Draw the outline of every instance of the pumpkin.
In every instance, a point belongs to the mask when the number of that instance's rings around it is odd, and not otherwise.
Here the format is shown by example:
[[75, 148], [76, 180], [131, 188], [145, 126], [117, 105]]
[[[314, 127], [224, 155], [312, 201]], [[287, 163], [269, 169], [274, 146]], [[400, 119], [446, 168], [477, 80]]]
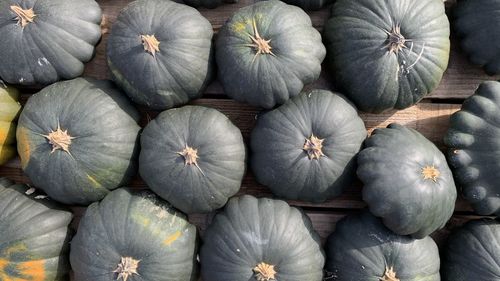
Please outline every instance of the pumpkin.
[[496, 0], [458, 0], [453, 12], [454, 17], [453, 26], [458, 38], [460, 39], [460, 45], [467, 55], [472, 63], [483, 66], [486, 72], [491, 75], [500, 73], [500, 37], [497, 32], [500, 27], [500, 21], [498, 14], [500, 11], [500, 1]]
[[240, 9], [229, 19], [218, 34], [216, 44], [216, 57], [219, 73], [218, 77], [226, 94], [235, 100], [266, 108], [271, 108], [278, 104], [282, 104], [291, 97], [299, 94], [304, 86], [318, 79], [321, 71], [321, 64], [325, 56], [326, 51], [322, 43], [321, 35], [312, 25], [309, 16], [301, 9], [276, 0], [258, 2]]
[[158, 0], [138, 0], [129, 4], [121, 11], [112, 27], [107, 46], [107, 60], [112, 79], [125, 91], [134, 102], [155, 109], [165, 109], [180, 105], [200, 96], [212, 76], [212, 54], [211, 50], [213, 30], [211, 25], [196, 9], [170, 1]]
[[411, 235], [415, 238], [420, 239], [443, 227], [453, 214], [457, 194], [455, 185], [451, 171], [442, 152], [431, 142], [415, 130], [396, 124], [391, 124], [387, 128], [375, 130], [372, 135], [365, 142], [365, 146], [358, 156], [358, 168], [357, 173], [364, 185], [362, 191], [363, 200], [367, 203], [371, 212], [378, 217], [382, 218], [385, 225], [394, 232], [401, 235]]
[[0, 157], [0, 165], [4, 164], [16, 155], [15, 142], [15, 133], [16, 127], [14, 122], [20, 112], [21, 106], [18, 101], [19, 95], [18, 91], [14, 88], [9, 86], [0, 86]]
[[324, 90], [312, 90], [293, 98], [283, 105], [273, 110], [258, 116], [256, 125], [251, 135], [251, 145], [252, 151], [251, 166], [257, 181], [269, 187], [275, 195], [289, 199], [320, 202], [339, 195], [355, 179], [356, 163], [356, 155], [360, 149], [363, 141], [366, 137], [366, 129], [355, 108], [343, 96]]
[[150, 192], [145, 191], [134, 193], [126, 189], [117, 189], [109, 194], [100, 202], [95, 202], [89, 206], [80, 222], [77, 233], [71, 243], [70, 261], [74, 273], [75, 281], [141, 280], [146, 281], [179, 281], [196, 280], [196, 227], [190, 224], [184, 215], [180, 213]]
[[498, 261], [500, 260], [500, 224], [499, 220], [485, 219], [470, 221], [455, 232], [450, 235], [446, 247], [442, 273], [444, 281], [467, 281], [471, 280], [482, 281], [486, 281], [499, 280], [500, 274], [500, 265]]
[[360, 281], [436, 281], [440, 281], [440, 258], [436, 243], [429, 236], [419, 240], [410, 237], [397, 235], [385, 227], [378, 218], [365, 211], [361, 213], [345, 217], [336, 224], [335, 232], [329, 236], [325, 246], [327, 256], [326, 269], [334, 280], [341, 281], [349, 281], [353, 280]]
[[330, 3], [333, 0], [283, 0], [283, 2], [293, 5], [299, 6], [300, 7], [306, 10], [316, 10], [320, 9]]
[[362, 111], [378, 113], [390, 109], [403, 109], [415, 104], [439, 85], [448, 63], [450, 47], [450, 28], [442, 0], [339, 0], [333, 5], [332, 16], [325, 25], [324, 33], [328, 54], [328, 62], [333, 71], [336, 82], [343, 91]]
[[2, 80], [12, 84], [33, 85], [47, 85], [62, 79], [71, 79], [81, 75], [84, 69], [84, 63], [90, 60], [94, 53], [94, 47], [100, 39], [101, 35], [100, 23], [102, 14], [99, 5], [93, 0], [40, 0], [28, 1], [0, 0], [0, 22], [2, 37], [0, 41], [0, 76]]
[[195, 7], [197, 7], [216, 8], [217, 7], [223, 3], [235, 3], [239, 1], [237, 0], [174, 0], [175, 2], [182, 3]]
[[477, 213], [484, 215], [496, 214], [500, 216], [500, 188], [498, 184], [500, 180], [500, 161], [499, 146], [496, 141], [500, 136], [500, 82], [488, 81], [481, 84], [474, 95], [465, 100], [460, 111], [452, 115], [450, 119], [450, 127], [443, 140], [448, 148], [448, 161], [453, 169], [455, 178], [460, 187], [465, 198], [470, 202]]
[[229, 198], [238, 192], [245, 172], [245, 148], [241, 132], [225, 115], [214, 109], [198, 106], [186, 106], [181, 108], [164, 111], [155, 119], [148, 124], [141, 135], [141, 150], [139, 160], [140, 175], [151, 189], [157, 194], [185, 213], [200, 213], [209, 212], [223, 206]]
[[258, 199], [249, 195], [230, 199], [223, 212], [216, 215], [213, 221], [204, 234], [204, 243], [201, 249], [200, 256], [202, 279], [206, 281], [247, 281], [251, 280], [262, 281], [278, 280], [297, 281], [321, 281], [323, 276], [324, 255], [321, 249], [319, 237], [315, 232], [308, 217], [298, 209], [290, 206], [284, 201], [265, 198]]
[[0, 178], [0, 228], [1, 232], [0, 239], [0, 280], [7, 281], [29, 281], [61, 281], [68, 280], [69, 265], [67, 261], [69, 246], [69, 233], [68, 226], [72, 219], [72, 214], [33, 192], [26, 185], [16, 185], [4, 178]]
[[87, 204], [102, 199], [109, 191], [125, 183], [135, 174], [136, 168], [135, 159], [138, 135], [140, 128], [137, 123], [140, 115], [110, 81], [102, 81], [78, 78], [73, 80], [56, 83], [43, 89], [28, 100], [19, 118], [17, 130], [17, 148], [20, 155], [22, 168], [34, 185], [42, 189], [52, 198], [66, 204]]

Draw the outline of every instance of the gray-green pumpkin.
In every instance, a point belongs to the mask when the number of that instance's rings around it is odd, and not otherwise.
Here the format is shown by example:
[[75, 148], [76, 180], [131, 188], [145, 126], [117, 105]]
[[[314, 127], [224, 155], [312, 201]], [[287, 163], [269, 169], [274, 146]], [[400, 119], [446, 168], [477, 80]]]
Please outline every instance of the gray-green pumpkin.
[[452, 115], [450, 119], [450, 127], [444, 138], [444, 142], [448, 148], [448, 161], [453, 169], [455, 178], [464, 196], [472, 205], [475, 211], [482, 215], [500, 215], [500, 114], [500, 83], [495, 81], [488, 81], [481, 84], [473, 95], [464, 101], [461, 110]]
[[166, 109], [186, 103], [190, 100], [199, 97], [212, 77], [212, 38], [213, 32], [211, 24], [194, 8], [170, 1], [160, 0], [138, 0], [129, 4], [121, 11], [112, 27], [107, 46], [107, 60], [113, 80], [125, 91], [134, 102], [155, 109]]
[[224, 25], [217, 37], [216, 46], [216, 58], [218, 66], [218, 77], [226, 94], [235, 100], [266, 108], [271, 108], [286, 101], [291, 97], [299, 94], [305, 85], [313, 82], [319, 77], [321, 70], [321, 63], [325, 56], [326, 51], [321, 41], [321, 36], [317, 30], [313, 28], [309, 16], [300, 8], [275, 0], [271, 0], [256, 3], [238, 10]]
[[240, 131], [225, 115], [214, 109], [198, 106], [186, 106], [181, 108], [164, 111], [148, 124], [141, 135], [141, 150], [139, 160], [139, 168], [141, 176], [150, 188], [160, 196], [182, 211], [188, 213], [200, 213], [209, 212], [224, 206], [228, 199], [239, 191], [245, 168], [245, 160], [246, 154], [243, 139]]
[[68, 280], [69, 266], [68, 260], [69, 250], [69, 231], [68, 226], [72, 219], [72, 214], [44, 197], [38, 197], [39, 195], [24, 185], [16, 185], [4, 178], [0, 178], [0, 280], [5, 281], [63, 281]]
[[12, 84], [33, 85], [47, 85], [62, 79], [71, 79], [81, 75], [84, 69], [84, 63], [90, 60], [94, 54], [94, 48], [101, 36], [100, 26], [102, 14], [100, 6], [93, 0], [0, 0], [0, 32], [2, 36], [0, 43], [0, 78], [4, 81]]
[[31, 180], [35, 186], [42, 189], [55, 200], [68, 204], [87, 204], [102, 199], [109, 191], [126, 183], [136, 172], [136, 157], [138, 135], [140, 128], [137, 123], [140, 116], [122, 92], [118, 91], [111, 82], [91, 79], [78, 78], [73, 80], [55, 83], [29, 98], [19, 118], [16, 135], [17, 139], [17, 148], [21, 158], [22, 169]]
[[299, 6], [305, 10], [317, 10], [323, 7], [332, 2], [332, 0], [283, 0], [283, 2], [293, 5]]
[[283, 105], [273, 110], [258, 116], [256, 125], [251, 135], [251, 167], [258, 181], [271, 189], [274, 194], [288, 199], [321, 202], [339, 195], [355, 179], [356, 161], [356, 155], [360, 149], [363, 141], [366, 137], [366, 130], [363, 122], [358, 115], [355, 107], [342, 96], [325, 90], [311, 90], [293, 98]]
[[448, 64], [450, 45], [450, 30], [443, 0], [338, 0], [333, 5], [331, 17], [325, 26], [324, 33], [328, 54], [328, 61], [333, 71], [334, 78], [345, 94], [363, 111], [378, 113], [390, 109], [403, 109], [415, 104], [437, 87]]
[[167, 203], [148, 191], [134, 193], [126, 189], [120, 188], [110, 193], [100, 202], [96, 202], [89, 206], [80, 222], [77, 233], [71, 243], [70, 261], [74, 273], [75, 281], [107, 281], [114, 280], [143, 281], [195, 281], [197, 271], [196, 262], [196, 227], [188, 222], [187, 218], [173, 208]]
[[425, 237], [437, 230], [443, 228], [452, 215], [454, 210], [457, 193], [452, 173], [443, 154], [436, 146], [417, 131], [397, 124], [391, 124], [386, 128], [374, 130], [371, 136], [365, 142], [365, 146], [358, 156], [358, 167], [357, 174], [364, 185], [362, 191], [363, 199], [368, 205], [371, 212], [378, 217], [381, 217], [385, 225], [397, 234], [402, 235], [410, 235], [418, 239]]

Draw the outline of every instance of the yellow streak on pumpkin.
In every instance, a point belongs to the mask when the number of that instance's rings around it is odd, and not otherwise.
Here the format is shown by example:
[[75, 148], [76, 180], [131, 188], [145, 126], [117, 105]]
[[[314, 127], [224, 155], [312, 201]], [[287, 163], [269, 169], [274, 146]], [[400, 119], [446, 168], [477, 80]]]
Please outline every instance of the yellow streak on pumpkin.
[[93, 177], [92, 176], [87, 174], [87, 177], [90, 181], [95, 187], [99, 187], [101, 186], [99, 182]]
[[30, 159], [31, 152], [30, 149], [30, 142], [27, 129], [23, 127], [18, 127], [17, 134], [18, 153], [19, 153], [21, 160], [21, 164], [23, 169], [27, 166]]
[[236, 32], [241, 32], [245, 30], [246, 28], [246, 23], [244, 22], [237, 22], [233, 24], [233, 30]]
[[181, 232], [180, 231], [176, 231], [175, 233], [170, 235], [165, 239], [163, 243], [167, 245], [168, 246], [169, 246], [174, 242], [181, 236]]

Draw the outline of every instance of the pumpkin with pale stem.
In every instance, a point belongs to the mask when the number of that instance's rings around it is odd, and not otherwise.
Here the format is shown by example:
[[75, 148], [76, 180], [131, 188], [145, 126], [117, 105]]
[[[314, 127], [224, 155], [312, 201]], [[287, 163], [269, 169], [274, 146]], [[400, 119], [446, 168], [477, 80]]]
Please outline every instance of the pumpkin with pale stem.
[[313, 229], [310, 219], [300, 210], [290, 206], [284, 201], [265, 198], [258, 199], [249, 195], [230, 199], [223, 212], [217, 214], [204, 234], [204, 243], [201, 249], [200, 256], [202, 279], [206, 281], [273, 281], [277, 280], [296, 281], [321, 281], [323, 277], [324, 255], [322, 251], [319, 237]]
[[71, 243], [71, 249], [70, 260], [76, 281], [137, 281], [196, 281], [196, 240], [197, 234], [196, 227], [188, 222], [187, 217], [149, 191], [135, 192], [121, 188], [110, 193], [100, 202], [93, 203], [89, 206], [80, 222], [77, 233]]
[[293, 98], [283, 105], [271, 111], [258, 116], [256, 125], [251, 135], [251, 167], [258, 181], [271, 189], [274, 194], [288, 199], [320, 202], [339, 195], [355, 179], [356, 163], [355, 157], [361, 147], [363, 141], [366, 137], [366, 129], [355, 108], [344, 97], [325, 90], [312, 90]]
[[321, 70], [321, 64], [325, 56], [326, 51], [322, 43], [320, 34], [312, 25], [309, 16], [301, 9], [276, 0], [259, 2], [240, 9], [229, 19], [218, 34], [216, 44], [216, 57], [219, 73], [218, 77], [227, 95], [239, 101], [266, 108], [271, 108], [286, 101], [291, 97], [298, 95], [305, 85], [313, 82], [319, 77]]
[[109, 191], [126, 183], [136, 173], [136, 159], [139, 128], [137, 122], [140, 116], [123, 94], [110, 81], [78, 78], [70, 81], [59, 82], [47, 87], [29, 99], [20, 116], [17, 129], [17, 146], [21, 159], [22, 168], [34, 185], [42, 189], [55, 200], [68, 204], [87, 204], [102, 199]]
[[139, 160], [139, 168], [141, 176], [150, 188], [161, 197], [168, 201], [175, 207], [186, 213], [200, 213], [209, 212], [223, 206], [229, 198], [238, 192], [245, 172], [245, 147], [240, 130], [223, 114], [214, 109], [198, 106], [186, 106], [181, 108], [164, 111], [148, 124], [141, 135], [141, 150]]
[[449, 236], [446, 248], [442, 272], [443, 280], [448, 281], [467, 281], [471, 280], [480, 281], [495, 281], [500, 280], [500, 221], [491, 219], [483, 219], [470, 221]]
[[0, 79], [12, 84], [33, 85], [47, 85], [62, 79], [71, 79], [81, 75], [84, 69], [84, 63], [90, 60], [94, 54], [94, 47], [100, 39], [101, 35], [100, 25], [102, 14], [99, 5], [93, 0], [34, 0], [26, 1], [0, 0], [0, 32], [2, 36], [0, 43]]
[[358, 176], [364, 184], [362, 192], [363, 199], [368, 205], [371, 212], [375, 215], [382, 218], [385, 225], [399, 235], [410, 235], [418, 239], [422, 238], [445, 226], [454, 211], [457, 192], [451, 171], [442, 152], [430, 141], [414, 129], [409, 128], [393, 123], [386, 128], [374, 130], [371, 137], [366, 140], [364, 149], [358, 154]]
[[328, 276], [325, 280], [333, 279], [339, 281], [440, 281], [440, 259], [437, 246], [432, 238], [414, 239], [408, 236], [396, 235], [384, 226], [380, 220], [366, 211], [362, 213], [345, 217], [336, 224], [335, 232], [328, 239], [326, 245], [326, 253], [327, 257], [326, 268]]
[[0, 85], [0, 165], [4, 164], [16, 155], [15, 140], [15, 130], [16, 132], [15, 119], [17, 119], [21, 106], [18, 101], [19, 95], [18, 91], [10, 86]]
[[172, 0], [179, 3], [183, 3], [194, 7], [216, 8], [224, 3], [236, 3], [239, 1], [237, 0]]
[[129, 96], [136, 103], [147, 106], [153, 109], [166, 109], [186, 103], [190, 100], [201, 96], [204, 89], [211, 80], [213, 71], [212, 38], [213, 32], [211, 24], [194, 8], [170, 1], [158, 0], [139, 0], [130, 3], [121, 11], [112, 27], [107, 46], [107, 60], [112, 78]]
[[328, 62], [332, 68], [335, 80], [344, 93], [363, 111], [378, 113], [390, 109], [402, 109], [412, 106], [437, 87], [448, 64], [450, 48], [450, 30], [443, 0], [337, 0], [333, 5], [331, 17], [325, 26], [324, 33], [328, 54]]
[[69, 247], [69, 231], [68, 226], [72, 219], [72, 214], [24, 185], [16, 185], [4, 178], [0, 178], [0, 280], [5, 281], [63, 281], [68, 280], [69, 264], [67, 260]]
[[500, 83], [495, 81], [488, 81], [481, 84], [473, 95], [464, 101], [461, 110], [450, 116], [450, 127], [444, 138], [444, 142], [448, 148], [448, 161], [453, 170], [455, 178], [464, 197], [470, 202], [477, 213], [483, 215], [500, 215], [500, 147], [496, 141], [500, 136]]

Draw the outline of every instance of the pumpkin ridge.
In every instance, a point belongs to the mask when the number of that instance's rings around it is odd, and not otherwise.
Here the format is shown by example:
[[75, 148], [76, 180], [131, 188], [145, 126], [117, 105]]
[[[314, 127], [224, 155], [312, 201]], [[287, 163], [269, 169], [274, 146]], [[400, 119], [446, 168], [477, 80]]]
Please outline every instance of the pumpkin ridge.
[[24, 9], [22, 8], [18, 5], [12, 5], [11, 4], [10, 9], [18, 16], [14, 19], [18, 21], [17, 25], [18, 24], [23, 28], [28, 24], [32, 22], [36, 16], [36, 15], [33, 10], [33, 8], [28, 9]]
[[257, 265], [253, 270], [255, 274], [255, 278], [259, 281], [267, 281], [276, 280], [275, 277], [276, 273], [277, 273], [274, 268], [274, 265], [270, 265], [264, 262], [262, 262], [258, 264]]

